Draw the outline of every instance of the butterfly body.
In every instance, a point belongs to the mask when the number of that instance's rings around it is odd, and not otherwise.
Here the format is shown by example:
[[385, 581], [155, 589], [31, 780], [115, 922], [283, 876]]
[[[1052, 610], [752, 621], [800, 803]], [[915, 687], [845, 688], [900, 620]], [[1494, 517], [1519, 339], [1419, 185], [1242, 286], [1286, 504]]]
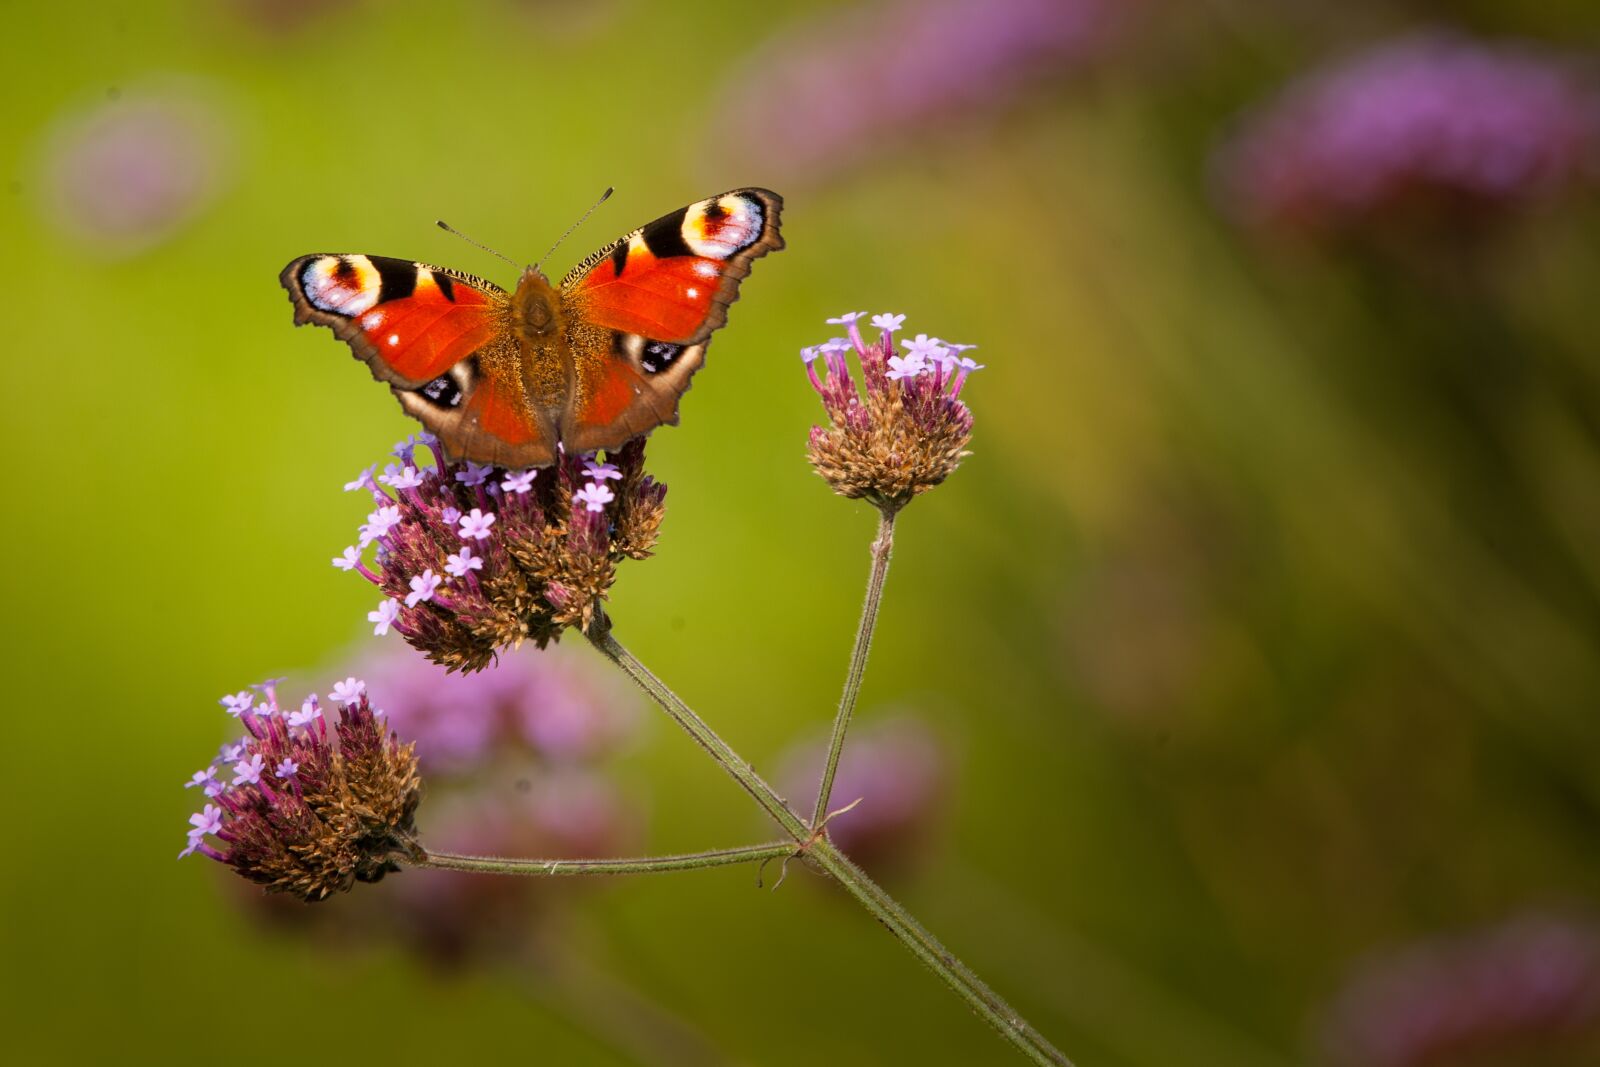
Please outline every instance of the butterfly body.
[[782, 198], [763, 189], [741, 189], [697, 202], [657, 220], [592, 254], [554, 285], [535, 268], [527, 268], [511, 293], [481, 278], [408, 260], [352, 254], [317, 254], [296, 258], [279, 277], [295, 305], [295, 321], [329, 326], [397, 397], [403, 409], [438, 436], [449, 457], [509, 467], [543, 466], [553, 462], [560, 448], [576, 452], [613, 449], [661, 424], [678, 422], [678, 400], [702, 362], [711, 333], [721, 326], [753, 259], [784, 246], [778, 229]]

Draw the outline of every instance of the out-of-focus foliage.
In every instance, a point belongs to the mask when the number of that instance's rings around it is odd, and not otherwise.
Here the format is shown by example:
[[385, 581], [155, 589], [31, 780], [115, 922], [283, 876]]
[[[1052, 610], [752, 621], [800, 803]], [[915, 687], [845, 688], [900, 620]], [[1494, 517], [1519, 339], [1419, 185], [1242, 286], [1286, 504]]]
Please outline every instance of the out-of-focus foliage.
[[[339, 953], [248, 920], [201, 859], [173, 864], [193, 797], [177, 788], [221, 739], [214, 698], [269, 674], [314, 671], [365, 633], [372, 592], [329, 567], [363, 510], [338, 488], [411, 425], [326, 333], [294, 329], [276, 271], [312, 250], [411, 256], [507, 280], [499, 263], [431, 226], [438, 216], [520, 260], [537, 257], [607, 184], [619, 192], [550, 262], [559, 271], [591, 248], [693, 198], [751, 183], [785, 194], [788, 250], [757, 265], [673, 427], [651, 438], [652, 469], [673, 487], [656, 559], [619, 580], [611, 603], [618, 634], [764, 772], [826, 724], [841, 683], [872, 531], [871, 509], [835, 498], [805, 465], [807, 427], [821, 415], [796, 354], [844, 310], [898, 311], [981, 347], [972, 457], [903, 516], [861, 716], [919, 716], [947, 758], [928, 854], [885, 874], [911, 910], [1071, 1056], [1093, 1065], [1294, 1065], [1451, 1039], [1451, 1063], [1539, 1065], [1593, 1062], [1592, 967], [1496, 931], [1558, 928], [1588, 946], [1600, 865], [1600, 336], [1594, 325], [1600, 234], [1592, 151], [1536, 197], [1462, 201], [1408, 175], [1404, 198], [1315, 230], [1246, 224], [1226, 191], [1228, 153], [1297, 88], [1425, 35], [1555, 68], [1592, 102], [1600, 17], [1585, 3], [954, 3], [845, 5], [265, 2], [5, 6], [0, 135], [12, 481], [4, 523], [8, 729], [0, 760], [5, 810], [3, 1046], [11, 1059], [444, 1060], [536, 1055], [548, 1063], [700, 1062], [991, 1063], [1011, 1055], [862, 913], [802, 870], [770, 894], [739, 868], [614, 881], [565, 898], [556, 967], [438, 970], [400, 946]], [[607, 772], [642, 816], [633, 845], [661, 852], [750, 843], [770, 831], [692, 745], [641, 708], [642, 736]], [[1530, 987], [1423, 989], [1454, 951]], [[1374, 990], [1403, 987], [1413, 1017], [1353, 1018]], [[1468, 144], [1428, 118], [1385, 151]], [[854, 92], [797, 93], [815, 70]], [[654, 1017], [691, 1042], [638, 1036]], [[292, 1018], [287, 1038], [239, 1021]], [[1516, 967], [1481, 961], [1509, 943]]]

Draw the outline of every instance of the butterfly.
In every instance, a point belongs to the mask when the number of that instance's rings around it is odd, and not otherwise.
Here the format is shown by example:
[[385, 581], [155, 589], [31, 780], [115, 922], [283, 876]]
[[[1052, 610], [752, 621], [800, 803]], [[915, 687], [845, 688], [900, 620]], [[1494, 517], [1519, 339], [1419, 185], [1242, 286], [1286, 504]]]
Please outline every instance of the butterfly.
[[710, 335], [723, 324], [754, 259], [785, 247], [780, 232], [781, 197], [763, 188], [741, 188], [690, 204], [628, 234], [584, 259], [553, 286], [535, 266], [526, 268], [513, 293], [473, 275], [403, 259], [357, 254], [311, 254], [290, 261], [279, 277], [295, 308], [295, 323], [329, 326], [441, 443], [448, 457], [515, 469], [549, 465], [561, 449], [575, 454], [612, 449], [663, 424], [678, 423], [678, 400], [703, 362]]

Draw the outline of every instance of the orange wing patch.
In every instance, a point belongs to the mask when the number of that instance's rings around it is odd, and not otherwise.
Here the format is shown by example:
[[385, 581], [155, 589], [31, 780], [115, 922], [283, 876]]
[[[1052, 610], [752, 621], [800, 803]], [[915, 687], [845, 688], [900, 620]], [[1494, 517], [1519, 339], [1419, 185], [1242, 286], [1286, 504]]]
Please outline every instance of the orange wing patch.
[[589, 323], [665, 342], [689, 345], [703, 340], [726, 321], [726, 306], [737, 297], [739, 280], [748, 274], [750, 260], [784, 246], [778, 230], [781, 199], [766, 190], [745, 188], [701, 201], [658, 219], [584, 261], [560, 285], [573, 311]]

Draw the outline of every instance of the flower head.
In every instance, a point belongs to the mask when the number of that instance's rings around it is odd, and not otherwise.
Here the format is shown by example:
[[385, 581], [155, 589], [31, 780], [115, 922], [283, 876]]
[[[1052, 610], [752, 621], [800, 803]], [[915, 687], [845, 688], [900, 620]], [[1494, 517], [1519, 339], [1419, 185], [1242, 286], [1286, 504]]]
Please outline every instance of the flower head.
[[[338, 725], [331, 731], [319, 715], [292, 724], [296, 716], [279, 714], [275, 695], [269, 692], [266, 716], [248, 710], [239, 717], [247, 732], [239, 743], [226, 747], [222, 758], [235, 757], [233, 782], [215, 792], [214, 802], [192, 817], [185, 856], [197, 852], [232, 867], [240, 876], [273, 890], [315, 901], [351, 887], [355, 881], [376, 881], [397, 868], [394, 855], [409, 849], [421, 785], [412, 748], [381, 728], [368, 704], [363, 684], [352, 678], [336, 686], [334, 692], [350, 700], [340, 702]], [[215, 778], [215, 764], [205, 773]]]
[[1250, 117], [1217, 159], [1220, 194], [1234, 214], [1253, 224], [1298, 231], [1350, 231], [1368, 225], [1381, 233], [1382, 223], [1401, 215], [1458, 221], [1547, 197], [1566, 187], [1593, 182], [1600, 173], [1600, 91], [1564, 59], [1529, 47], [1484, 44], [1460, 35], [1433, 32], [1393, 39], [1312, 73]]
[[[943, 481], [959, 465], [971, 436], [973, 416], [959, 396], [968, 374], [979, 365], [950, 351], [953, 347], [923, 333], [897, 347], [893, 333], [903, 325], [904, 315], [874, 315], [881, 336], [870, 344], [861, 337], [855, 317], [850, 321], [851, 340], [833, 339], [812, 350], [806, 365], [807, 377], [820, 396], [831, 423], [811, 430], [809, 456], [814, 469], [842, 496], [865, 499], [884, 512], [896, 512], [915, 497]], [[853, 353], [859, 369], [853, 370], [849, 356]]]
[[415, 483], [392, 493], [372, 483], [376, 509], [361, 530], [364, 541], [376, 543], [370, 565], [362, 563], [359, 546], [351, 569], [378, 586], [387, 598], [369, 617], [379, 635], [392, 628], [432, 660], [451, 669], [478, 670], [492, 662], [498, 650], [532, 639], [543, 648], [567, 627], [591, 624], [622, 559], [649, 557], [662, 516], [665, 488], [643, 472], [644, 443], [640, 439], [601, 460], [566, 454], [545, 471], [500, 472], [480, 465], [445, 463], [435, 443], [422, 442], [435, 456], [431, 465], [423, 461], [416, 444], [396, 450]]

